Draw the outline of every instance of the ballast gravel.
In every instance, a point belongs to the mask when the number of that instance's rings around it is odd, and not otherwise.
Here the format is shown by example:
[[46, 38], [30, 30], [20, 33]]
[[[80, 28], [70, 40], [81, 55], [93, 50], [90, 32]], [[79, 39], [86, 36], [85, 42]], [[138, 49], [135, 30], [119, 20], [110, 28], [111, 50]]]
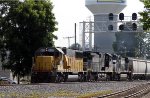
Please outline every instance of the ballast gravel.
[[[62, 92], [66, 93], [66, 92], [70, 93], [74, 94], [74, 96], [78, 94], [84, 94], [94, 92], [109, 90], [112, 90], [114, 92], [119, 91], [130, 88], [143, 83], [147, 83], [149, 81], [136, 81], [132, 82], [120, 81], [119, 82], [113, 81], [100, 81], [98, 82], [74, 82], [56, 83], [41, 84], [37, 84], [31, 85], [33, 84], [25, 85], [17, 85], [17, 84], [10, 86], [0, 86], [0, 98], [32, 98], [36, 98], [37, 94], [42, 98], [46, 98], [48, 95], [49, 96], [48, 98], [55, 98], [55, 96], [61, 92], [62, 94]], [[64, 98], [66, 98], [65, 96], [64, 94]], [[16, 97], [11, 97], [14, 96]], [[45, 96], [46, 94], [47, 96]], [[58, 98], [57, 96], [56, 98]]]

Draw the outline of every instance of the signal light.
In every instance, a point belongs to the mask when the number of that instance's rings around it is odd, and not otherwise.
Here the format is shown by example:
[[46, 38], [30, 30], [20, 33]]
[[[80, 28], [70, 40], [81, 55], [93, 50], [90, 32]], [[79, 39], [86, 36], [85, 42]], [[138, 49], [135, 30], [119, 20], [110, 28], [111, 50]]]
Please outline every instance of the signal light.
[[134, 23], [132, 24], [132, 28], [134, 31], [137, 30], [137, 25], [138, 24]]
[[119, 30], [124, 30], [124, 25], [122, 23], [119, 27]]
[[113, 13], [110, 13], [109, 16], [109, 20], [113, 20]]
[[132, 20], [136, 20], [137, 19], [137, 15], [138, 14], [134, 13], [132, 15]]
[[124, 20], [124, 14], [122, 13], [119, 14], [119, 19], [122, 20]]

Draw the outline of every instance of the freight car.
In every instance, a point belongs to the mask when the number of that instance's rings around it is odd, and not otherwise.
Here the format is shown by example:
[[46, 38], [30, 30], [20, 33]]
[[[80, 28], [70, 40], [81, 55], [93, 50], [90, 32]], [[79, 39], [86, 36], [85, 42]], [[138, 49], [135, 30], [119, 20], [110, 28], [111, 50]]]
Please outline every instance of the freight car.
[[145, 80], [146, 79], [150, 79], [150, 60], [141, 59], [129, 58], [128, 59], [128, 68], [129, 72], [127, 73], [129, 73], [129, 77], [131, 80], [134, 79], [140, 79]]
[[37, 83], [56, 82], [67, 81], [69, 75], [78, 75], [78, 81], [96, 81], [99, 79], [103, 78], [107, 80], [119, 80], [122, 78], [124, 78], [128, 80], [137, 79], [146, 79], [150, 78], [150, 62], [149, 60], [145, 60], [130, 58], [122, 58], [122, 57], [115, 54], [104, 53], [87, 51], [83, 51], [75, 50], [64, 48], [49, 47], [45, 48], [46, 47], [38, 49], [35, 53], [35, 55], [33, 58], [33, 64], [31, 72], [31, 83]]

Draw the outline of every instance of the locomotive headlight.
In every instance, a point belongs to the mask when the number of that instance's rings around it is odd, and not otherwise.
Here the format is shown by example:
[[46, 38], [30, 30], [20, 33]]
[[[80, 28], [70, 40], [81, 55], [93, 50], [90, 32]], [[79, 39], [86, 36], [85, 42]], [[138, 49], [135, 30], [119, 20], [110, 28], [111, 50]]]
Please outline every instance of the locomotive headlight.
[[116, 60], [113, 60], [113, 64], [116, 64]]
[[47, 52], [48, 50], [46, 47], [45, 51]]

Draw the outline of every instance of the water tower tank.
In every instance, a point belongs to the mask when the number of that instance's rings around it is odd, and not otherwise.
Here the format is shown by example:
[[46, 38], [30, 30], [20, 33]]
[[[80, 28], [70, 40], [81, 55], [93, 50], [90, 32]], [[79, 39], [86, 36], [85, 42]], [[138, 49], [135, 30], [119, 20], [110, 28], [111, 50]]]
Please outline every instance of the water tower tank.
[[[126, 0], [85, 0], [85, 6], [93, 13], [94, 17], [94, 23], [95, 21], [94, 28], [94, 32], [95, 30], [94, 37], [94, 47], [98, 47], [100, 51], [105, 52], [113, 53], [114, 51], [113, 52], [113, 48], [112, 46], [114, 41], [116, 40], [115, 33], [110, 31], [109, 29], [111, 28], [114, 30], [112, 31], [117, 31], [117, 22], [114, 21], [118, 21], [118, 15], [126, 6]], [[111, 12], [113, 15], [113, 20], [110, 21], [109, 17], [108, 17]], [[98, 31], [100, 32], [97, 32]]]
[[126, 6], [126, 0], [86, 0], [85, 3], [86, 6], [94, 15], [99, 14], [105, 14], [112, 13], [117, 14], [121, 12]]

